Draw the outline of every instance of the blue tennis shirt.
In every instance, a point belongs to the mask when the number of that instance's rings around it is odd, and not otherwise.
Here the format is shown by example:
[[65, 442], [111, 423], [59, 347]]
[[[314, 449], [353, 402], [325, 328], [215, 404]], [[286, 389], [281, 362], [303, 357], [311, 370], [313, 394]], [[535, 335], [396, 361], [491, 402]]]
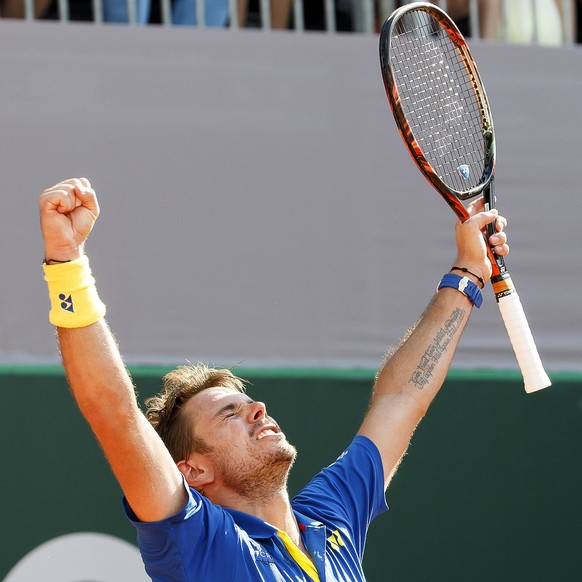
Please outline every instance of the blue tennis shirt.
[[[188, 488], [188, 500], [181, 512], [159, 522], [139, 522], [125, 501], [126, 514], [136, 528], [138, 543], [147, 572], [154, 582], [256, 582], [313, 581], [291, 556], [273, 526], [251, 515], [215, 505], [192, 489]], [[303, 542], [314, 562], [321, 582], [356, 582], [366, 580], [361, 566], [367, 530], [372, 520], [387, 509], [384, 493], [384, 479], [381, 458], [376, 446], [366, 437], [356, 436], [350, 445], [334, 463], [320, 472], [291, 502], [301, 533]]]

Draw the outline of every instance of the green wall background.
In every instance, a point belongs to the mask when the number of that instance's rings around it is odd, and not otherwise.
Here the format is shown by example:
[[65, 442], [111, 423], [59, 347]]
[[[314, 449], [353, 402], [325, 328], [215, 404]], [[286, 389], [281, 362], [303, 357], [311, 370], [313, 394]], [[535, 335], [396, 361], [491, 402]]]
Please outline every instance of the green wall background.
[[[516, 581], [579, 580], [582, 569], [581, 537], [582, 519], [582, 374], [552, 374], [553, 388], [526, 396], [519, 376], [513, 372], [451, 372], [442, 390], [414, 436], [411, 447], [386, 496], [391, 509], [371, 525], [364, 567], [370, 582], [465, 581]], [[3, 460], [2, 467], [0, 581], [25, 554], [49, 539], [78, 530], [109, 533], [133, 542], [135, 533], [122, 514], [119, 489], [89, 429], [76, 409], [60, 367], [0, 368], [0, 386], [3, 408], [0, 438]], [[239, 373], [253, 382], [248, 391], [252, 397], [263, 401], [300, 452], [289, 483], [292, 494], [297, 491], [315, 472], [335, 459], [352, 437], [363, 417], [374, 374], [372, 370], [293, 370], [241, 369]], [[139, 401], [158, 391], [165, 368], [133, 368]]]

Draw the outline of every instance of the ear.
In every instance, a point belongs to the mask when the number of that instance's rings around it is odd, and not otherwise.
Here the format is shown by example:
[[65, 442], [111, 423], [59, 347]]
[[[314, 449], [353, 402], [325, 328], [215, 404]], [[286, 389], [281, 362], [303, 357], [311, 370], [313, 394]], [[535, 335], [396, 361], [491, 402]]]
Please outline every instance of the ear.
[[198, 453], [194, 453], [187, 459], [177, 463], [177, 467], [184, 476], [189, 486], [199, 491], [203, 490], [203, 488], [214, 481], [214, 472], [212, 464], [207, 457]]

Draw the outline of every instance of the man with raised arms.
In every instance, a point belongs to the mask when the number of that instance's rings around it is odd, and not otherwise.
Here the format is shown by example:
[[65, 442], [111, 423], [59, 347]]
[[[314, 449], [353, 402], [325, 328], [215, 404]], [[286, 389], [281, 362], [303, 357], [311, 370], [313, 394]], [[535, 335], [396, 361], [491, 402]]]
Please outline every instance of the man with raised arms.
[[41, 225], [45, 248], [45, 274], [51, 300], [50, 321], [57, 327], [60, 349], [67, 378], [80, 410], [92, 428], [123, 491], [127, 515], [137, 529], [138, 543], [149, 577], [160, 582], [328, 581], [354, 582], [364, 580], [362, 562], [366, 533], [371, 520], [386, 509], [384, 493], [406, 450], [413, 433], [443, 383], [457, 345], [473, 307], [481, 302], [480, 286], [492, 276], [482, 229], [496, 219], [497, 233], [488, 239], [497, 254], [507, 255], [505, 220], [495, 210], [484, 212], [481, 200], [472, 204], [470, 220], [456, 226], [457, 255], [453, 264], [465, 269], [465, 276], [447, 273], [424, 314], [378, 372], [367, 412], [353, 441], [337, 460], [318, 474], [295, 498], [289, 499], [286, 483], [296, 452], [262, 402], [253, 401], [244, 391], [244, 382], [227, 370], [198, 365], [181, 366], [164, 377], [162, 393], [148, 401], [145, 415], [137, 403], [132, 382], [104, 317], [106, 308], [99, 298], [84, 246], [99, 214], [98, 198], [87, 179], [67, 179], [44, 191], [40, 198]]

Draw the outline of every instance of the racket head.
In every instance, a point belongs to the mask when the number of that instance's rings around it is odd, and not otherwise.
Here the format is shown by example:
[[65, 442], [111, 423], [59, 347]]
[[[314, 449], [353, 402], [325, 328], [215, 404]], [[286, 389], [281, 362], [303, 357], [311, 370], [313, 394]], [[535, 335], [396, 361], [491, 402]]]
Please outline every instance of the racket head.
[[382, 26], [379, 44], [381, 71], [388, 99], [398, 128], [411, 156], [422, 173], [463, 221], [469, 217], [462, 201], [476, 197], [489, 187], [493, 179], [495, 168], [495, 141], [492, 117], [484, 87], [464, 37], [449, 16], [435, 5], [417, 1], [395, 10]]

